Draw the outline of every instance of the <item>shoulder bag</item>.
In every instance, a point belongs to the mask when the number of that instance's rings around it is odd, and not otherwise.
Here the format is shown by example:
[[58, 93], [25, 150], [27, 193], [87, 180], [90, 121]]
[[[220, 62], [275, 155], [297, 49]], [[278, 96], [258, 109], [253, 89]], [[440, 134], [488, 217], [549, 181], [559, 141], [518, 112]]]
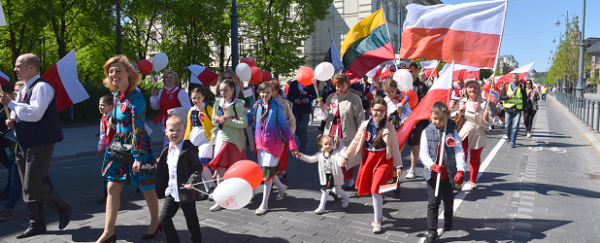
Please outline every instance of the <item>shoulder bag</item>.
[[[128, 165], [133, 165], [134, 161], [134, 156], [133, 158], [132, 151], [133, 145], [131, 144], [123, 144], [121, 141], [113, 140], [109, 148], [111, 150], [111, 154], [109, 160], [121, 163]], [[116, 121], [116, 106], [113, 110], [113, 120]]]

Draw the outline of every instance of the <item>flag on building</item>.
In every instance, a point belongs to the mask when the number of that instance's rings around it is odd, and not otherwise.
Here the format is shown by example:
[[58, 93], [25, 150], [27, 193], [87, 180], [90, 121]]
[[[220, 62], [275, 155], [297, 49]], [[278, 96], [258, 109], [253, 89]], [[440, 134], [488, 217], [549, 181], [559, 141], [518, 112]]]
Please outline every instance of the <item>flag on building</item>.
[[359, 22], [348, 32], [342, 44], [342, 62], [344, 66], [343, 73], [349, 77], [352, 83], [359, 81], [367, 72], [376, 66], [386, 61], [395, 59], [393, 48], [386, 25], [384, 13], [382, 8]]
[[422, 61], [420, 62], [422, 69], [421, 73], [422, 72], [426, 74], [427, 78], [432, 77], [438, 77], [437, 68], [439, 61], [437, 60], [432, 60], [430, 61]]
[[505, 0], [473, 2], [454, 5], [444, 4], [428, 6], [413, 4], [407, 5], [408, 13], [404, 25], [400, 54], [400, 58], [408, 59], [415, 58], [433, 59], [482, 68], [489, 68], [494, 67], [501, 39], [507, 4]]
[[7, 84], [11, 84], [10, 82], [10, 78], [4, 73], [0, 71], [0, 86], [3, 86]]
[[58, 113], [59, 112], [72, 105], [88, 99], [89, 97], [88, 93], [78, 79], [76, 53], [74, 48], [40, 77], [48, 82], [55, 90], [55, 95]]
[[452, 88], [452, 83], [453, 65], [451, 62], [449, 68], [448, 68], [440, 72], [440, 76], [436, 82], [432, 85], [427, 93], [419, 103], [419, 104], [408, 117], [404, 122], [396, 134], [401, 149], [411, 132], [417, 123], [422, 120], [430, 120], [431, 108], [435, 102], [441, 101], [448, 104], [450, 100]]
[[218, 74], [204, 67], [195, 64], [188, 66], [188, 68], [192, 74], [190, 78], [190, 82], [206, 86], [215, 86], [217, 83], [219, 76]]
[[494, 87], [495, 89], [499, 89], [497, 88], [504, 83], [512, 82], [512, 74], [516, 73], [519, 74], [519, 80], [521, 83], [525, 83], [525, 79], [528, 73], [531, 69], [534, 63], [535, 62], [533, 62], [516, 69], [511, 72], [504, 75], [497, 80]]
[[336, 72], [345, 66], [342, 63], [342, 61], [335, 43], [333, 36], [329, 33], [331, 41], [331, 46], [328, 51], [323, 60], [323, 61], [332, 63]]

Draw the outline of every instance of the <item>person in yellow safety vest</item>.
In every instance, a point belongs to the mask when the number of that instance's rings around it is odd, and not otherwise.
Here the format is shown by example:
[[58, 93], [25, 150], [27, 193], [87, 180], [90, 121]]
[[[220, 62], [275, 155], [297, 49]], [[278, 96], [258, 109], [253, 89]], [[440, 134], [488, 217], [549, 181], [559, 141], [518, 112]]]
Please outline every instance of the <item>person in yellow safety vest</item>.
[[541, 90], [542, 96], [542, 100], [545, 101], [546, 99], [546, 95], [548, 92], [548, 87], [544, 86], [542, 86]]
[[516, 138], [519, 131], [519, 125], [524, 105], [527, 105], [526, 101], [527, 97], [525, 87], [519, 83], [519, 74], [513, 72], [512, 77], [512, 82], [505, 84], [499, 99], [504, 102], [503, 107], [505, 111], [505, 124], [508, 140], [507, 142], [511, 144], [511, 148], [516, 148]]

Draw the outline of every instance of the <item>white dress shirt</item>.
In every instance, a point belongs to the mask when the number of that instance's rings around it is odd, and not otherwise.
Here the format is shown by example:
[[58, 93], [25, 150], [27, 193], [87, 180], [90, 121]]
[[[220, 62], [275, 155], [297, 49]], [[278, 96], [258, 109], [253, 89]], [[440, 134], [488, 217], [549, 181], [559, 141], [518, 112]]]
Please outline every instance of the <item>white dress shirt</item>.
[[[19, 118], [20, 120], [28, 122], [37, 122], [41, 119], [45, 112], [53, 97], [55, 92], [53, 87], [47, 83], [40, 82], [33, 87], [29, 106], [25, 103], [17, 103], [13, 101], [9, 101], [8, 107], [12, 110], [11, 115], [11, 119]], [[20, 101], [25, 94], [28, 87], [30, 87], [36, 80], [40, 78], [40, 75], [38, 74], [26, 82], [24, 86], [22, 86], [17, 96], [17, 101]]]
[[[455, 129], [454, 134], [455, 144], [454, 149], [456, 166], [458, 171], [465, 171], [466, 164], [465, 159], [464, 152], [462, 146], [462, 141]], [[434, 163], [433, 158], [430, 157], [428, 144], [426, 134], [426, 130], [423, 130], [421, 135], [420, 146], [419, 151], [420, 149], [420, 154], [419, 158], [420, 158], [425, 168], [430, 168]]]
[[168, 186], [165, 192], [165, 196], [169, 195], [174, 198], [175, 201], [178, 202], [180, 201], [178, 191], [180, 185], [177, 184], [177, 167], [181, 150], [183, 143], [183, 139], [180, 143], [174, 146], [169, 145], [169, 149], [167, 157], [167, 161], [169, 176]]

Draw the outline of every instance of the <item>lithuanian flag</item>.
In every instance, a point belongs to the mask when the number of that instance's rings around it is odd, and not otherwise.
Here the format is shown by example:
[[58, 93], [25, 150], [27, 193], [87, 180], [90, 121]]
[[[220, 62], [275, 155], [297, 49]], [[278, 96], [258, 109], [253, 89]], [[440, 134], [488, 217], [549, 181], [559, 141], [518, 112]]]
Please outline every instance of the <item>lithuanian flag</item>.
[[353, 83], [359, 80], [369, 71], [378, 65], [389, 60], [394, 60], [394, 53], [392, 44], [388, 32], [385, 20], [383, 9], [379, 10], [357, 23], [347, 34], [343, 42], [341, 51], [342, 55], [342, 61], [344, 66], [343, 73], [349, 77]]

